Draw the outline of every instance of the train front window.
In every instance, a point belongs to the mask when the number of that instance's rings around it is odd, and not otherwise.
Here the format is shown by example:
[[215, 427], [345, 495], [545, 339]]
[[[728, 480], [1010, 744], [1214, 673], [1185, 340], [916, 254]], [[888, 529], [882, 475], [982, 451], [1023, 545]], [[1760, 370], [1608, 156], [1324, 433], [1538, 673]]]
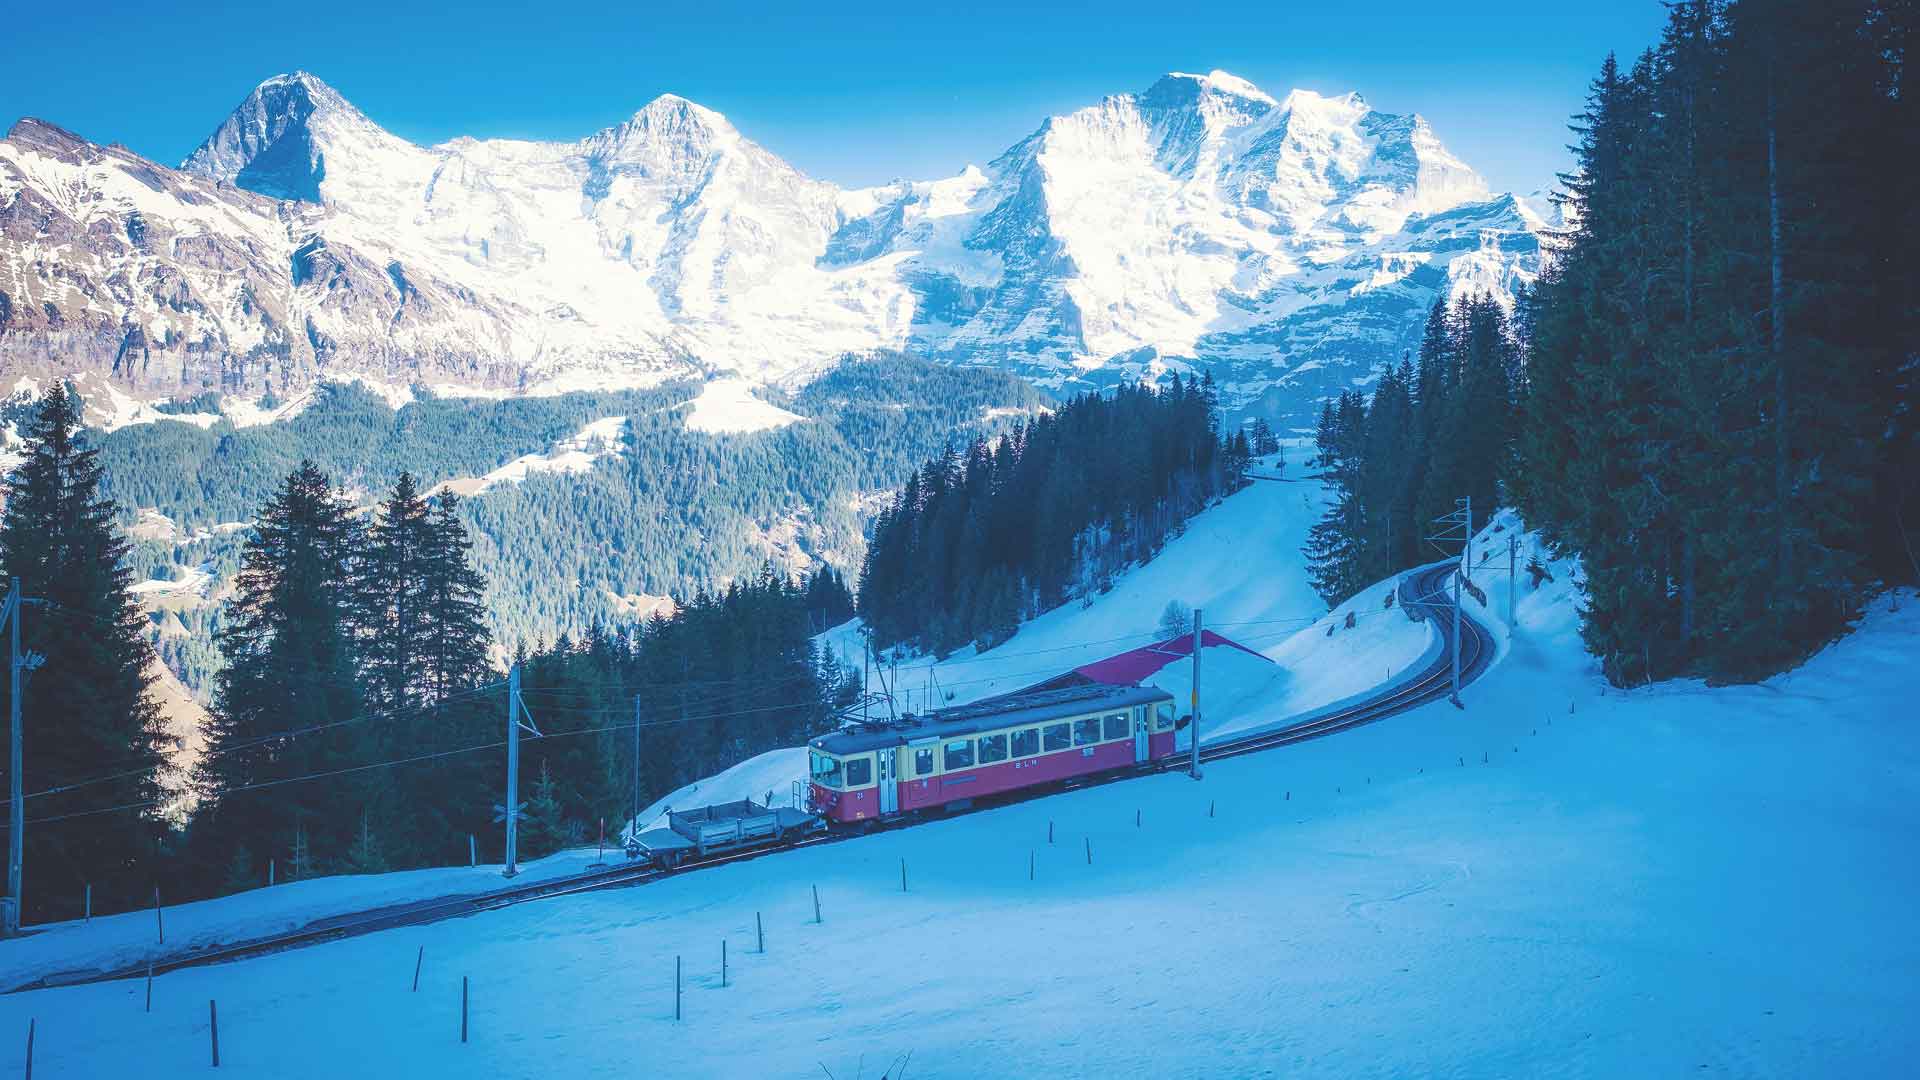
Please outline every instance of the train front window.
[[1109, 740], [1115, 740], [1127, 737], [1129, 728], [1128, 717], [1126, 713], [1108, 714], [1104, 719], [1104, 739]]
[[844, 786], [844, 776], [840, 759], [815, 752], [810, 754], [812, 779], [814, 783], [830, 788], [840, 788]]
[[944, 749], [944, 768], [948, 771], [972, 767], [974, 763], [974, 745], [971, 739], [946, 743]]
[[1047, 726], [1043, 730], [1043, 750], [1049, 752], [1067, 749], [1072, 744], [1070, 723], [1061, 723]]
[[1076, 746], [1093, 744], [1100, 741], [1101, 726], [1099, 717], [1087, 717], [1073, 721], [1073, 741]]
[[864, 786], [872, 780], [873, 760], [869, 755], [848, 759], [845, 764], [846, 787], [853, 788]]

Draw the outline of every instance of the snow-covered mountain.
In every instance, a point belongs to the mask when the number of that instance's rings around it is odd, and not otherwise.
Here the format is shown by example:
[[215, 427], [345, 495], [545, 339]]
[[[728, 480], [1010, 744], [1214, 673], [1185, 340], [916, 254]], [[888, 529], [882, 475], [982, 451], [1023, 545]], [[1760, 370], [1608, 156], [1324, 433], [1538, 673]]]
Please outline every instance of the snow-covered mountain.
[[958, 363], [1006, 366], [1046, 386], [1109, 382], [1196, 360], [1215, 368], [1229, 403], [1297, 417], [1324, 391], [1352, 384], [1408, 346], [1434, 296], [1473, 288], [1506, 294], [1535, 271], [1542, 219], [1519, 199], [1496, 195], [1416, 117], [1375, 113], [1356, 94], [1330, 98], [1299, 90], [1276, 100], [1240, 78], [1170, 74], [1149, 87], [1049, 121], [991, 163], [947, 179], [848, 191], [807, 177], [697, 103], [662, 95], [623, 123], [569, 144], [463, 138], [425, 148], [390, 134], [311, 74], [280, 75], [261, 84], [177, 171], [29, 118], [0, 141], [0, 373], [16, 376], [91, 370], [111, 375], [137, 397], [286, 390], [345, 374], [452, 389], [535, 392], [724, 372], [774, 382], [816, 372], [844, 353], [895, 347]]

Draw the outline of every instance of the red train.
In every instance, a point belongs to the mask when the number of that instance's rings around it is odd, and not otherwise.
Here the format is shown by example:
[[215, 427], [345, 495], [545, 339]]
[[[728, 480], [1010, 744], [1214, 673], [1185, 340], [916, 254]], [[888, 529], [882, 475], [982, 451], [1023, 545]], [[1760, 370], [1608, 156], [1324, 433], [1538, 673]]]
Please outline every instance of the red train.
[[809, 745], [811, 809], [836, 825], [870, 822], [924, 810], [963, 807], [978, 798], [1093, 774], [1142, 766], [1173, 754], [1176, 725], [1172, 695], [1152, 687], [1094, 685], [1008, 695], [893, 721], [864, 724], [813, 739]]

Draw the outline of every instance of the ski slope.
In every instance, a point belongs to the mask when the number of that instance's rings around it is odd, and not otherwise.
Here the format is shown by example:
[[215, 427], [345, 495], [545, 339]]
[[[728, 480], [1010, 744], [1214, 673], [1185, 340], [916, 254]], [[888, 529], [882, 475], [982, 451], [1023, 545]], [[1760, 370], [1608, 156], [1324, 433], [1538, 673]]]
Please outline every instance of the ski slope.
[[[207, 1068], [209, 1000], [218, 1000], [222, 1070], [245, 1077], [475, 1076], [875, 1077], [911, 1053], [907, 1076], [1445, 1076], [1900, 1075], [1920, 1048], [1911, 1023], [1920, 945], [1909, 914], [1920, 875], [1910, 851], [1920, 820], [1920, 753], [1907, 716], [1919, 686], [1920, 596], [1878, 601], [1855, 631], [1795, 671], [1756, 686], [1717, 688], [1682, 681], [1624, 693], [1606, 688], [1578, 644], [1571, 566], [1554, 563], [1555, 582], [1522, 593], [1497, 665], [1468, 691], [1465, 711], [1440, 703], [1330, 738], [1210, 765], [1200, 783], [1175, 774], [1126, 781], [816, 848], [803, 848], [664, 880], [159, 977], [150, 1014], [137, 981], [0, 996], [0, 1032], [37, 1025], [36, 1065], [46, 1077], [181, 1077]], [[459, 1043], [461, 976], [471, 978], [470, 1043]], [[1483, 569], [1491, 620], [1504, 613], [1503, 581]], [[685, 966], [683, 1019], [674, 1020], [675, 957]], [[0, 1045], [0, 1070], [19, 1069], [19, 1039]], [[1351, 665], [1377, 666], [1356, 638]], [[409, 991], [416, 955], [425, 956], [419, 992]]]

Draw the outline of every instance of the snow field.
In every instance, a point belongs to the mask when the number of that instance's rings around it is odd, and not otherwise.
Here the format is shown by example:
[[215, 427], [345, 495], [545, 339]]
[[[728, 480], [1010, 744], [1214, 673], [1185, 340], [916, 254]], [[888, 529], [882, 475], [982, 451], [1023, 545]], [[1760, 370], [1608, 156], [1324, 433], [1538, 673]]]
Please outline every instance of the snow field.
[[[1919, 871], [1903, 855], [1915, 827], [1916, 754], [1897, 717], [1916, 686], [1909, 659], [1920, 640], [1920, 610], [1910, 597], [1799, 671], [1761, 686], [1713, 690], [1683, 683], [1624, 694], [1603, 689], [1565, 635], [1531, 628], [1458, 711], [1442, 703], [1332, 738], [1209, 766], [1199, 784], [1177, 774], [1134, 780], [615, 890], [160, 978], [148, 1016], [139, 982], [0, 997], [0, 1031], [38, 1019], [37, 1063], [57, 1076], [173, 1076], [206, 1067], [206, 998], [220, 1000], [222, 1067], [245, 1075], [788, 1076], [873, 1072], [911, 1050], [911, 1076], [1666, 1075], [1681, 1073], [1893, 1075], [1918, 1047], [1906, 1023], [1920, 948], [1905, 916]], [[459, 976], [474, 977], [470, 1045], [458, 1044]], [[684, 1020], [673, 1021], [673, 961], [685, 963]], [[408, 992], [416, 948], [427, 956], [420, 993]], [[719, 986], [720, 940], [729, 942], [729, 986]], [[754, 913], [766, 927], [767, 954], [754, 953]]]

